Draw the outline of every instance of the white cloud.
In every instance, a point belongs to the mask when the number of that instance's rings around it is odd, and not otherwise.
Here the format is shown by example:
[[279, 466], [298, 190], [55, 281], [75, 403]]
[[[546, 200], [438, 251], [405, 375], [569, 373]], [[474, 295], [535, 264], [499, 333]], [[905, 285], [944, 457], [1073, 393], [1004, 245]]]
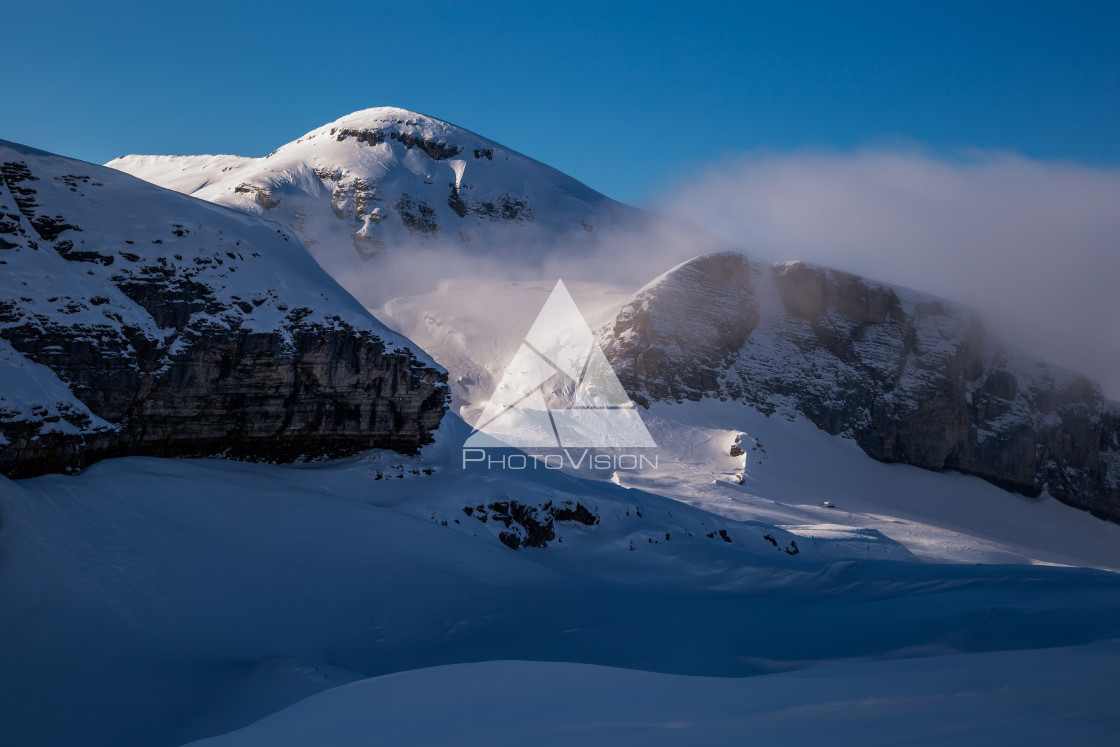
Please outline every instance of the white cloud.
[[1007, 341], [1100, 381], [1111, 398], [1120, 397], [1120, 169], [1105, 170], [1064, 163], [1040, 162], [1009, 154], [971, 153], [960, 159], [943, 158], [920, 152], [871, 150], [847, 154], [754, 154], [727, 160], [658, 197], [654, 209], [719, 233], [761, 257], [816, 262], [961, 301], [979, 310], [991, 329]]

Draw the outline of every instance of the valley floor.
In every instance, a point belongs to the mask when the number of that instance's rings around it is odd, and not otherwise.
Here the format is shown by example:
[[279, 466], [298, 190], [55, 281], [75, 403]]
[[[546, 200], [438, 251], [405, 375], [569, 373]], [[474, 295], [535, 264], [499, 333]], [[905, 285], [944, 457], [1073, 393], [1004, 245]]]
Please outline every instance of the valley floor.
[[[378, 451], [340, 462], [281, 466], [209, 460], [117, 459], [97, 464], [79, 474], [0, 482], [0, 716], [7, 744], [174, 745], [227, 733], [216, 744], [481, 742], [531, 732], [546, 743], [686, 743], [745, 734], [831, 743], [1046, 743], [1059, 734], [1103, 745], [1120, 735], [1111, 689], [1120, 650], [1120, 529], [1053, 501], [1022, 499], [971, 478], [874, 463], [848, 442], [825, 436], [806, 424], [719, 403], [654, 408], [644, 416], [659, 444], [657, 471], [613, 473], [461, 469], [460, 446], [470, 429], [449, 415], [436, 442], [415, 459]], [[726, 456], [730, 438], [746, 433], [746, 459]]]

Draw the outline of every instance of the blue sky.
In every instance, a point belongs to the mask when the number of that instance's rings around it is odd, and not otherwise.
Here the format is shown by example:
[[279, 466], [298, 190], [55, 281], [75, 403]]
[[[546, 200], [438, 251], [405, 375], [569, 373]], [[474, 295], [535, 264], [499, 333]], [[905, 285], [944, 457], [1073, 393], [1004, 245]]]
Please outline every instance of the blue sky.
[[974, 149], [1013, 151], [1034, 158], [1111, 167], [1120, 162], [1120, 3], [932, 3], [901, 11], [892, 3], [725, 4], [721, 3], [327, 3], [316, 7], [287, 2], [163, 3], [64, 3], [40, 1], [5, 9], [6, 91], [0, 102], [0, 136], [98, 163], [129, 152], [172, 153], [226, 152], [257, 156], [349, 111], [380, 105], [400, 106], [447, 119], [544, 161], [619, 199], [640, 203], [658, 189], [736, 152], [858, 148], [905, 144], [949, 154]]

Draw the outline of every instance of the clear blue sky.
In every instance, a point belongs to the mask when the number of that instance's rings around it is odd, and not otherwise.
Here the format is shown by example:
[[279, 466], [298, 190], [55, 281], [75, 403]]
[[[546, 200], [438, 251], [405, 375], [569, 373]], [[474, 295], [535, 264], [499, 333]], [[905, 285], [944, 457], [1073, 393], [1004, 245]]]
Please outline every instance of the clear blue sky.
[[925, 3], [918, 9], [899, 10], [896, 3], [737, 4], [568, 2], [554, 5], [508, 2], [326, 2], [313, 6], [286, 2], [64, 3], [38, 0], [4, 8], [5, 84], [0, 100], [0, 137], [97, 162], [130, 152], [261, 154], [349, 111], [380, 105], [401, 106], [449, 120], [544, 161], [619, 199], [636, 202], [673, 179], [740, 150], [846, 149], [902, 141], [945, 152], [961, 148], [1013, 150], [1033, 157], [1111, 166], [1120, 162], [1120, 3]]

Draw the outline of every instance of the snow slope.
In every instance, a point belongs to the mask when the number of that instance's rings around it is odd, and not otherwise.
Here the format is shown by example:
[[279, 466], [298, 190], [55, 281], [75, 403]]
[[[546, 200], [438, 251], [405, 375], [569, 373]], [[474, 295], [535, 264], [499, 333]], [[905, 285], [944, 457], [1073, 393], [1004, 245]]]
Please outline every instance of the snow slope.
[[[642, 416], [658, 444], [659, 465], [657, 471], [623, 472], [618, 475], [622, 485], [647, 490], [733, 518], [756, 520], [776, 524], [796, 534], [843, 541], [870, 529], [898, 542], [922, 561], [942, 563], [1026, 563], [1093, 567], [1120, 571], [1120, 525], [1102, 521], [1044, 494], [1034, 499], [1005, 491], [980, 479], [952, 472], [938, 473], [898, 463], [883, 463], [868, 458], [852, 440], [829, 435], [801, 416], [764, 415], [748, 404], [710, 400], [678, 404], [656, 403]], [[745, 454], [735, 457], [728, 455], [735, 438], [741, 435]]]
[[[131, 458], [103, 461], [73, 477], [53, 475], [0, 484], [1, 599], [0, 712], [8, 737], [18, 744], [175, 744], [236, 729], [318, 691], [362, 678], [448, 664], [509, 659], [582, 663], [683, 675], [745, 677], [845, 662], [1084, 645], [1120, 636], [1120, 576], [1079, 567], [920, 563], [901, 544], [869, 528], [838, 543], [834, 536], [799, 534], [764, 521], [732, 519], [644, 491], [550, 471], [461, 470], [459, 448], [470, 429], [449, 415], [436, 443], [415, 459], [377, 451], [360, 458], [290, 467], [209, 460]], [[513, 549], [504, 532], [529, 540], [535, 519], [562, 507], [543, 546]]]
[[1120, 740], [1120, 716], [1114, 698], [1115, 671], [1120, 664], [1120, 640], [1067, 649], [956, 655], [919, 660], [832, 665], [803, 671], [736, 679], [670, 675], [577, 664], [503, 661], [439, 667], [368, 679], [310, 698], [237, 732], [195, 743], [200, 747], [327, 744], [343, 747], [378, 743], [421, 745], [476, 745], [516, 743], [527, 734], [539, 745], [659, 745], [769, 743], [852, 745], [1051, 745], [1061, 743], [1104, 745]]
[[[545, 225], [554, 229], [593, 227], [604, 212], [617, 210], [636, 213], [556, 170], [465, 129], [418, 113], [394, 107], [380, 107], [354, 112], [318, 128], [258, 159], [233, 156], [165, 156], [127, 155], [106, 165], [182, 192], [258, 214], [291, 218], [296, 206], [271, 214], [267, 202], [294, 201], [306, 208], [312, 198], [329, 197], [323, 208], [334, 206], [363, 223], [355, 238], [355, 245], [368, 244], [363, 254], [372, 254], [395, 240], [411, 237], [435, 239], [449, 234], [456, 242], [470, 242], [491, 224], [520, 226]], [[316, 242], [323, 240], [314, 229], [325, 227], [316, 222], [306, 234]], [[414, 198], [414, 207], [401, 203], [404, 194]], [[343, 219], [321, 210], [318, 218]], [[449, 198], [459, 198], [463, 206], [449, 205]], [[419, 210], [422, 204], [431, 207], [431, 213]]]
[[[326, 273], [288, 231], [276, 225], [203, 200], [192, 200], [116, 171], [0, 140], [0, 159], [6, 166], [0, 184], [0, 204], [6, 216], [3, 238], [16, 245], [3, 250], [4, 271], [0, 278], [5, 296], [27, 296], [19, 305], [23, 317], [42, 324], [81, 325], [114, 332], [131, 326], [154, 335], [160, 332], [150, 313], [118, 287], [152, 273], [151, 265], [160, 265], [173, 280], [197, 282], [220, 312], [215, 320], [262, 332], [282, 327], [291, 308], [308, 307], [307, 322], [328, 324], [338, 319], [353, 327], [375, 333], [392, 349], [407, 347], [409, 342], [379, 323]], [[101, 296], [107, 299], [94, 305], [82, 301]], [[244, 310], [238, 303], [251, 304], [251, 311]], [[18, 320], [4, 320], [12, 327]]]

